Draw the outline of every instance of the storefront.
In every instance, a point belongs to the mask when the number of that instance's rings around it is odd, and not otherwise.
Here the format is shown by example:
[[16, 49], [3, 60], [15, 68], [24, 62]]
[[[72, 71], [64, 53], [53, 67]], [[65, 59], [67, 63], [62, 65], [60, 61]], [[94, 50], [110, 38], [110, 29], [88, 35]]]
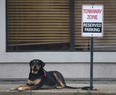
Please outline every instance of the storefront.
[[81, 23], [82, 17], [81, 13], [82, 5], [85, 4], [100, 4], [104, 5], [104, 37], [102, 38], [95, 38], [95, 50], [98, 51], [106, 51], [104, 52], [111, 51], [116, 51], [116, 42], [115, 35], [116, 37], [115, 26], [115, 22], [116, 24], [115, 17], [115, 11], [116, 13], [115, 5], [115, 1], [113, 0], [62, 0], [34, 0], [7, 0], [6, 5], [6, 13], [7, 33], [6, 37], [7, 39], [6, 49], [10, 52], [11, 51], [15, 52], [18, 51], [24, 51], [22, 52], [29, 51], [72, 51], [72, 50], [76, 52], [81, 51], [89, 51], [90, 42], [90, 38], [85, 38], [81, 37]]
[[1, 32], [0, 39], [0, 44], [1, 42], [0, 49], [0, 61], [1, 63], [5, 62], [29, 62], [31, 59], [38, 58], [46, 62], [69, 63], [89, 63], [90, 61], [90, 38], [88, 37], [83, 37], [81, 36], [82, 6], [84, 4], [100, 4], [104, 5], [104, 36], [100, 38], [94, 38], [94, 62], [99, 63], [115, 63], [116, 61], [116, 26], [116, 17], [115, 19], [116, 13], [116, 1], [114, 0], [5, 0], [1, 0], [0, 10], [1, 12], [0, 17], [1, 21], [0, 32]]

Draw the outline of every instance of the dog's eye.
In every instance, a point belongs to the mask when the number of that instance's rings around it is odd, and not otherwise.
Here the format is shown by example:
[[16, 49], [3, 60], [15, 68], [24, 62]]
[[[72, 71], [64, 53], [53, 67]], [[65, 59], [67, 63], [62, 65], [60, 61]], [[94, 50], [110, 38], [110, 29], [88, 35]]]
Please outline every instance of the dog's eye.
[[36, 65], [38, 62], [39, 61], [35, 61]]

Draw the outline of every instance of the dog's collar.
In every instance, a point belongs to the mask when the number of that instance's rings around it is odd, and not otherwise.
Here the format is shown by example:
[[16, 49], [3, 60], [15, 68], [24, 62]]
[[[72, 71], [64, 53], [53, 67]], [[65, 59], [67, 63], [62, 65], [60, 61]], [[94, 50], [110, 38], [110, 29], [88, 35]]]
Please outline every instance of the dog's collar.
[[46, 79], [47, 74], [45, 72], [44, 76]]
[[44, 74], [45, 79], [47, 75], [45, 70], [43, 68]]

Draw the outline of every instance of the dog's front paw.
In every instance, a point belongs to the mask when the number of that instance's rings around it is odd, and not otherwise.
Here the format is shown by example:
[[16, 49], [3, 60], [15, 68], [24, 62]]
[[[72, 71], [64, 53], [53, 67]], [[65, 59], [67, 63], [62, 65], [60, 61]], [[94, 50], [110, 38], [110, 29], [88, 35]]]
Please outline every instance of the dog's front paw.
[[23, 91], [24, 90], [23, 87], [19, 87], [18, 90], [19, 91]]

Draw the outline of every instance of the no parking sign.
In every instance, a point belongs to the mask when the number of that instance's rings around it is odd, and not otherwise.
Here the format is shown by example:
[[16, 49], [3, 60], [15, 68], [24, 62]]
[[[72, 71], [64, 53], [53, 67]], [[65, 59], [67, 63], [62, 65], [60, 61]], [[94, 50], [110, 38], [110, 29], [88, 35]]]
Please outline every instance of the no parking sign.
[[82, 36], [85, 37], [83, 36], [88, 37], [102, 37], [103, 35], [103, 14], [104, 8], [103, 10], [103, 5], [83, 5], [82, 8]]

